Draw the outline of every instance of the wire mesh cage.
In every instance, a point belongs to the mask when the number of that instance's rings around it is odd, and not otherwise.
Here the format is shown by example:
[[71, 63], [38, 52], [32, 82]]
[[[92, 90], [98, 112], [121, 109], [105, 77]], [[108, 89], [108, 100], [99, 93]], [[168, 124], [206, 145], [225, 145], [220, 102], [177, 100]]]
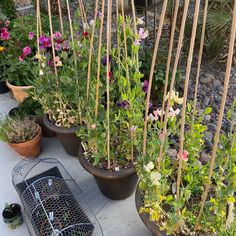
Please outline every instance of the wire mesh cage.
[[50, 158], [44, 159], [34, 159], [24, 160], [18, 163], [13, 169], [12, 178], [13, 184], [21, 199], [24, 207], [25, 219], [31, 236], [32, 235], [48, 236], [57, 235], [70, 236], [79, 235], [83, 236], [96, 235], [103, 235], [101, 228], [95, 216], [89, 208], [84, 200], [83, 192], [58, 160]]

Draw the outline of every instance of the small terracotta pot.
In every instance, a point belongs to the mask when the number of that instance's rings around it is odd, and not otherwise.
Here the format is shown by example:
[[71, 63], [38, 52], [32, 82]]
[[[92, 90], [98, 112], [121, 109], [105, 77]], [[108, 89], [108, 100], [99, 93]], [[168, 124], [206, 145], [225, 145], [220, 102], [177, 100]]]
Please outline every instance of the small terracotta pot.
[[101, 192], [108, 198], [114, 200], [121, 200], [125, 199], [131, 195], [135, 190], [138, 180], [138, 176], [136, 172], [134, 167], [126, 170], [117, 171], [117, 172], [113, 171], [109, 171], [97, 168], [88, 163], [84, 156], [82, 147], [80, 147], [79, 150], [79, 161], [83, 168], [93, 175]]
[[55, 132], [63, 147], [67, 154], [77, 157], [78, 155], [78, 150], [81, 145], [81, 140], [78, 136], [77, 138], [76, 132], [78, 132], [80, 128], [79, 126], [70, 128], [67, 128], [59, 127], [54, 124], [50, 121], [46, 115], [43, 117], [43, 121], [46, 127], [50, 130], [54, 132]]
[[[149, 215], [150, 214], [143, 213], [139, 215], [142, 221], [149, 230], [153, 235], [154, 236], [167, 236], [166, 232], [164, 231], [160, 231], [158, 225], [151, 221], [150, 222]], [[143, 208], [143, 202], [142, 193], [137, 187], [135, 194], [135, 200], [136, 208], [139, 214], [139, 210], [142, 206]]]
[[8, 87], [12, 92], [17, 102], [22, 103], [28, 96], [29, 98], [29, 93], [26, 91], [33, 88], [33, 86], [15, 86], [11, 84], [7, 81], [6, 82], [6, 83]]
[[37, 157], [40, 155], [41, 151], [41, 145], [42, 131], [40, 127], [40, 133], [31, 140], [27, 141], [28, 142], [18, 143], [9, 143], [10, 146], [19, 154], [24, 157], [28, 158], [33, 157]]

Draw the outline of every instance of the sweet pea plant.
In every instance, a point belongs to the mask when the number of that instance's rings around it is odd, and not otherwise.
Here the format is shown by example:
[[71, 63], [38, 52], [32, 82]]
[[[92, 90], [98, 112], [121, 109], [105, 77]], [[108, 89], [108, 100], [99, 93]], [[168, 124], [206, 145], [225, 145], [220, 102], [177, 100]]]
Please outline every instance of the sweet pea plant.
[[[86, 122], [87, 126], [82, 128], [78, 134], [82, 139], [84, 146], [86, 159], [92, 164], [98, 166], [103, 169], [108, 169], [117, 171], [133, 166], [133, 162], [141, 150], [142, 133], [143, 125], [143, 114], [145, 99], [145, 86], [141, 80], [144, 75], [139, 72], [140, 65], [138, 57], [139, 50], [142, 46], [144, 39], [148, 36], [148, 32], [142, 26], [138, 20], [138, 27], [137, 34], [133, 28], [133, 23], [130, 17], [123, 18], [119, 14], [119, 18], [116, 29], [116, 45], [113, 44], [109, 54], [109, 63], [107, 59], [105, 52], [101, 59], [103, 61], [101, 66], [105, 69], [110, 62], [109, 83], [110, 107], [109, 111], [110, 123], [110, 167], [108, 163], [107, 138], [107, 124], [106, 120], [107, 114], [107, 97], [105, 79], [101, 78], [98, 117], [94, 116], [94, 107], [88, 107], [86, 115]], [[125, 20], [125, 35], [122, 27]], [[126, 51], [125, 43], [127, 47]]]
[[[72, 36], [70, 31], [66, 30], [64, 35], [59, 31], [55, 31], [52, 36], [48, 32], [39, 37], [40, 54], [35, 55], [38, 61], [35, 65], [35, 75], [33, 96], [35, 100], [39, 101], [42, 106], [45, 113], [48, 114], [50, 120], [58, 126], [63, 127], [74, 127], [84, 123], [84, 118], [85, 110], [88, 105], [86, 101], [86, 94], [87, 74], [90, 43], [90, 39], [93, 23], [96, 29], [99, 26], [100, 22], [98, 18], [96, 22], [91, 21], [87, 24], [82, 24], [79, 20], [80, 13], [78, 11], [73, 23], [74, 32]], [[93, 71], [97, 63], [95, 56], [92, 56], [91, 70]], [[53, 53], [52, 51], [54, 42], [55, 58], [53, 58]], [[95, 43], [97, 37], [95, 34]]]
[[[207, 108], [202, 114], [193, 118], [191, 104], [187, 105], [185, 139], [183, 155], [180, 157], [179, 146], [177, 141], [180, 129], [179, 109], [174, 109], [176, 103], [181, 104], [183, 98], [179, 98], [176, 93], [173, 91], [167, 95], [172, 97], [172, 106], [169, 112], [167, 137], [164, 142], [160, 130], [160, 110], [155, 111], [149, 115], [148, 134], [148, 141], [147, 154], [139, 159], [137, 165], [137, 169], [140, 176], [140, 180], [139, 187], [143, 196], [143, 207], [139, 208], [140, 214], [146, 213], [150, 216], [150, 220], [156, 223], [160, 230], [164, 230], [169, 235], [198, 235], [194, 230], [195, 223], [200, 209], [201, 198], [208, 175], [210, 160], [210, 155], [206, 161], [199, 156], [204, 147], [204, 132], [207, 128], [203, 123], [203, 117], [211, 112], [211, 108]], [[221, 140], [218, 150], [218, 156], [211, 187], [204, 211], [204, 216], [201, 220], [201, 225], [198, 231], [199, 235], [235, 235], [236, 223], [234, 216], [235, 212], [235, 194], [236, 172], [235, 162], [236, 160], [236, 134], [232, 133], [228, 134], [222, 133]], [[183, 159], [183, 175], [180, 192], [180, 197], [178, 201], [176, 199], [176, 183], [179, 157]], [[161, 144], [164, 144], [164, 154], [160, 170], [156, 162], [159, 153]], [[177, 232], [176, 225], [180, 223], [180, 232]], [[156, 133], [160, 133], [158, 139]], [[176, 214], [179, 210], [181, 214]]]

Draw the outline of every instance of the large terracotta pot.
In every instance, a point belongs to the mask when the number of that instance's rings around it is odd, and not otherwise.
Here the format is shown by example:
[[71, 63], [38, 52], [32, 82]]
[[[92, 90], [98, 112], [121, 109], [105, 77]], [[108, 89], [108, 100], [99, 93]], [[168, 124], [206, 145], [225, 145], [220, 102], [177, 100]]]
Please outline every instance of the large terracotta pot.
[[80, 147], [79, 150], [79, 161], [83, 168], [93, 175], [100, 190], [107, 198], [114, 200], [121, 200], [125, 199], [131, 195], [135, 190], [138, 180], [138, 176], [136, 172], [134, 167], [126, 170], [117, 171], [117, 172], [113, 171], [109, 171], [97, 168], [88, 163], [84, 156], [82, 147]]
[[[142, 213], [141, 215], [140, 213], [139, 215], [142, 221], [149, 230], [153, 235], [154, 236], [167, 236], [167, 235], [164, 231], [160, 231], [158, 225], [153, 222], [149, 220], [149, 214]], [[143, 207], [143, 202], [142, 193], [137, 187], [135, 194], [135, 200], [136, 208], [139, 214], [139, 208]]]
[[50, 121], [46, 115], [43, 117], [43, 121], [46, 127], [50, 130], [56, 133], [57, 136], [60, 141], [61, 142], [66, 153], [72, 156], [78, 156], [78, 150], [81, 145], [81, 141], [79, 137], [77, 137], [76, 132], [78, 132], [80, 128], [79, 126], [70, 128], [67, 128], [59, 127], [54, 124]]
[[[42, 135], [45, 137], [53, 137], [57, 135], [52, 131], [48, 129], [45, 125], [43, 121], [43, 116], [30, 115], [26, 115], [30, 118], [31, 118], [35, 119], [36, 123], [37, 123], [41, 126], [42, 130]], [[20, 108], [16, 107], [12, 109], [11, 109], [8, 114], [10, 118], [11, 116], [12, 118], [17, 116], [18, 115], [18, 111], [19, 109]]]
[[24, 157], [28, 158], [33, 157], [37, 157], [40, 155], [41, 151], [41, 146], [42, 132], [40, 127], [40, 133], [37, 135], [31, 140], [26, 142], [20, 143], [9, 143], [10, 146], [19, 154]]
[[22, 103], [28, 96], [29, 98], [29, 94], [27, 90], [31, 89], [34, 87], [32, 86], [15, 86], [9, 83], [9, 81], [6, 81], [6, 83], [8, 87], [12, 92], [17, 102]]

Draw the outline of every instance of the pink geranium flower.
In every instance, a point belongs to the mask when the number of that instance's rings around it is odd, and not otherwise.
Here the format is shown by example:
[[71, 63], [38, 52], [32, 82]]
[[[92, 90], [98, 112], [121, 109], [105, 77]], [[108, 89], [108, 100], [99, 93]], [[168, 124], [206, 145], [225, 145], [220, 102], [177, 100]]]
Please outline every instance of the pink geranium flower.
[[[188, 152], [185, 150], [184, 149], [182, 156], [182, 160], [186, 162], [187, 161], [188, 161], [187, 155], [188, 157]], [[177, 161], [180, 157], [180, 150], [177, 155]]]
[[62, 35], [58, 30], [57, 32], [55, 32], [54, 37], [55, 39], [59, 39], [63, 36]]
[[10, 36], [9, 32], [2, 32], [0, 36], [2, 40], [9, 40]]
[[5, 33], [9, 30], [5, 27], [1, 28], [1, 33]]
[[23, 54], [26, 56], [30, 55], [32, 52], [31, 48], [28, 46], [27, 46], [23, 48]]

